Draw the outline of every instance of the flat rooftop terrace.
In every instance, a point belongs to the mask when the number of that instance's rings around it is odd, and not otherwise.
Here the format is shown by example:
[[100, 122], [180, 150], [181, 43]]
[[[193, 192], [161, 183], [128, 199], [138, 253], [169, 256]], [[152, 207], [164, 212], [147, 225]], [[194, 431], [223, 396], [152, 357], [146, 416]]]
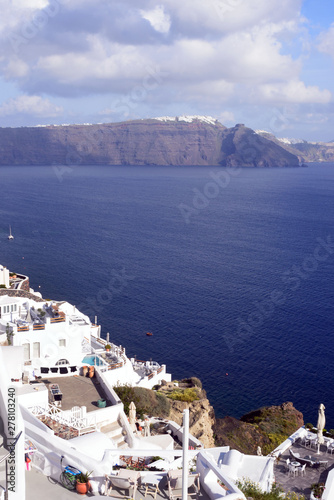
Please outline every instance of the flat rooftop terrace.
[[[34, 468], [33, 467], [30, 471], [25, 473], [26, 481], [26, 500], [37, 500], [54, 499], [69, 500], [78, 498], [78, 492], [66, 490], [60, 483], [44, 475]], [[159, 485], [159, 492], [157, 493], [156, 500], [169, 500], [167, 484], [167, 480], [162, 479]], [[122, 495], [122, 492], [115, 489], [112, 496], [94, 495], [90, 492], [85, 495], [80, 495], [80, 498], [113, 498], [126, 499], [127, 495]], [[143, 484], [136, 491], [135, 500], [142, 500], [145, 496], [145, 488]], [[208, 495], [201, 489], [197, 497], [198, 500], [210, 500]], [[147, 500], [154, 500], [153, 492], [148, 492], [146, 496]], [[104, 477], [99, 479], [104, 482]], [[195, 498], [190, 496], [187, 498]]]
[[311, 489], [311, 484], [321, 482], [325, 483], [330, 470], [334, 468], [334, 455], [327, 453], [327, 449], [325, 445], [321, 445], [320, 454], [317, 454], [317, 449], [307, 447], [298, 442], [291, 446], [292, 451], [300, 454], [300, 458], [307, 456], [315, 457], [319, 461], [328, 461], [327, 467], [314, 467], [306, 466], [305, 475], [300, 475], [292, 476], [286, 469], [286, 459], [293, 460], [288, 450], [282, 455], [278, 464], [275, 464], [275, 474], [276, 482], [283, 488], [285, 492], [292, 491], [304, 495], [306, 499], [310, 497]]
[[[107, 406], [111, 406], [111, 402], [107, 400], [104, 392], [99, 382], [94, 377], [92, 378], [81, 376], [67, 376], [69, 377], [44, 378], [39, 381], [44, 383], [48, 387], [53, 384], [58, 384], [63, 396], [62, 397], [62, 401], [61, 410], [69, 410], [75, 406], [87, 406], [87, 412], [96, 410], [98, 409], [97, 402], [100, 399], [106, 399], [107, 402]], [[50, 397], [50, 390], [49, 392], [49, 399]]]

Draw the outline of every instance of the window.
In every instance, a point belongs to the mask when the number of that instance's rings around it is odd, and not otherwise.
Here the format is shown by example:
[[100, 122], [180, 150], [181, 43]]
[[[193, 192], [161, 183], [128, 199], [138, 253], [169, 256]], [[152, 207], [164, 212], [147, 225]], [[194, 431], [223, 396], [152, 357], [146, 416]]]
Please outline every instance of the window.
[[66, 347], [66, 339], [59, 339], [59, 347]]
[[11, 312], [16, 312], [17, 308], [17, 305], [16, 304], [12, 304], [11, 307]]
[[24, 348], [24, 361], [26, 361], [30, 360], [30, 344], [28, 343], [23, 344], [22, 345]]
[[40, 342], [34, 342], [33, 345], [33, 358], [40, 358]]

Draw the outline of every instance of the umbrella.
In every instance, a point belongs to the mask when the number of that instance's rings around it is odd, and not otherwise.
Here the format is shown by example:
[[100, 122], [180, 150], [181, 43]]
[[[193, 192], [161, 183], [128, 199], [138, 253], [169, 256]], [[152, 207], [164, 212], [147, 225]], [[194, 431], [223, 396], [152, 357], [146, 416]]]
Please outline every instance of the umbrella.
[[135, 421], [136, 423], [136, 407], [134, 403], [135, 402], [131, 402], [129, 406], [129, 423], [132, 429], [135, 430], [136, 430]]
[[324, 409], [325, 411], [325, 407], [322, 403], [321, 405], [320, 403], [318, 413], [317, 430], [318, 450], [318, 455], [320, 452], [320, 445], [324, 443], [323, 430], [325, 426], [325, 414]]

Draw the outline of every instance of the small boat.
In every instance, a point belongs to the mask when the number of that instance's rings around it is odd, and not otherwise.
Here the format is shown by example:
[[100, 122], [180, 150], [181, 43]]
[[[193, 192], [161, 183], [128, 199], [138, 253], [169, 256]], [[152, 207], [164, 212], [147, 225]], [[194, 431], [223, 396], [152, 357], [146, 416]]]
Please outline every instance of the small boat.
[[14, 237], [11, 232], [11, 226], [9, 226], [9, 234], [8, 239], [10, 240], [14, 239]]
[[146, 335], [149, 336], [153, 336], [153, 333], [149, 332], [147, 332]]

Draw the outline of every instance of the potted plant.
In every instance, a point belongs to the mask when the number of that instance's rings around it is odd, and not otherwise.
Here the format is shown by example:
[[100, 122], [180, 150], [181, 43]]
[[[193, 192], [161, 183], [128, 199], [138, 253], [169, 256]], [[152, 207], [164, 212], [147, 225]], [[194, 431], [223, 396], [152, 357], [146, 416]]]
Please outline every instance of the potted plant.
[[92, 473], [92, 471], [90, 472], [82, 473], [82, 472], [78, 475], [76, 477], [76, 491], [81, 494], [85, 494], [89, 491], [91, 486], [89, 481], [89, 477]]
[[311, 500], [320, 499], [322, 498], [323, 490], [324, 492], [325, 487], [324, 483], [313, 483], [311, 486], [311, 494], [310, 498]]
[[111, 345], [110, 344], [106, 344], [105, 347], [105, 349], [108, 353], [111, 349]]

